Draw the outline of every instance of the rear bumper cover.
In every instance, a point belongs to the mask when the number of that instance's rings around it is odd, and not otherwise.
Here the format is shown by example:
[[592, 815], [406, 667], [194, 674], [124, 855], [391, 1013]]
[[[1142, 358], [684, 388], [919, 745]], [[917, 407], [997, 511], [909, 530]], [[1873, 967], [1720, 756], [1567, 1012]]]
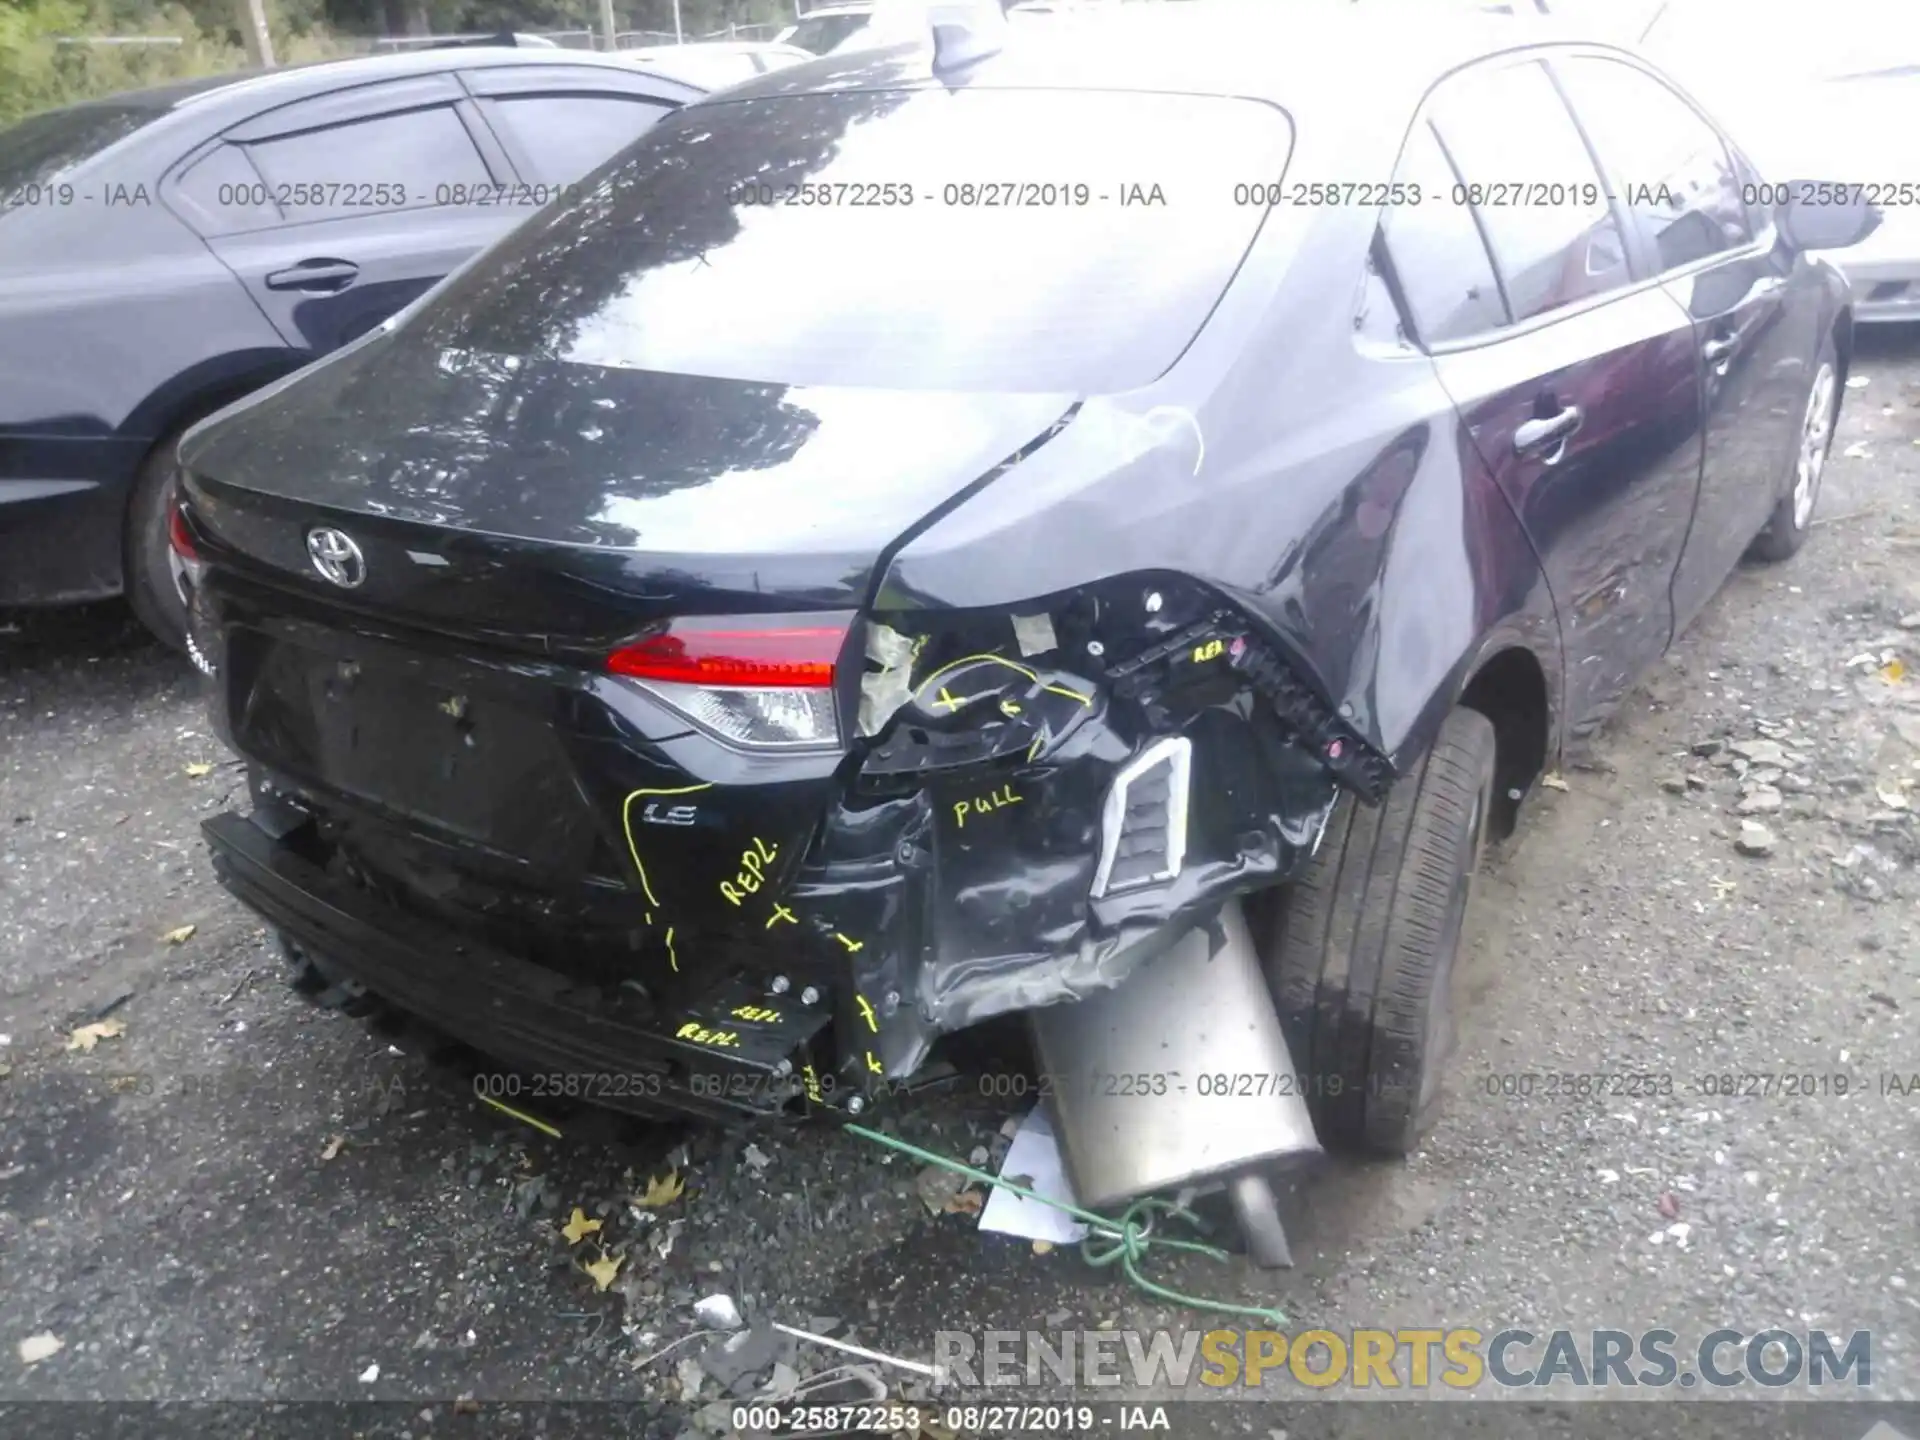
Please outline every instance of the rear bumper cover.
[[[811, 1089], [787, 1057], [823, 1029], [827, 1013], [785, 1002], [777, 1022], [750, 1023], [728, 1015], [747, 1004], [746, 992], [722, 987], [707, 1005], [677, 1016], [666, 1026], [630, 1023], [601, 997], [587, 995], [568, 978], [373, 900], [304, 859], [266, 810], [248, 816], [225, 812], [202, 824], [219, 880], [238, 898], [277, 927], [322, 965], [493, 1058], [539, 1077], [566, 1077], [551, 1092], [645, 1115], [680, 1114], [723, 1120], [779, 1111], [795, 1098], [821, 1098], [818, 1080]], [[722, 1029], [745, 1041], [738, 1048], [722, 1050], [676, 1035], [690, 1025], [708, 1036]]]

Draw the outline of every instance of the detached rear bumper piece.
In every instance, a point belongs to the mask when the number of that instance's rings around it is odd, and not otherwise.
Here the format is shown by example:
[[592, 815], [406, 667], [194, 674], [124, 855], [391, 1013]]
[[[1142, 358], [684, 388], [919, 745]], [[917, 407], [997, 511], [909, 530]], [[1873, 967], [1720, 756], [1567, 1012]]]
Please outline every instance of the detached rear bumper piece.
[[768, 995], [742, 975], [724, 979], [700, 1003], [648, 1024], [622, 1018], [623, 1000], [408, 914], [335, 879], [303, 856], [294, 840], [300, 817], [257, 808], [251, 817], [229, 812], [202, 822], [217, 876], [232, 893], [315, 957], [325, 971], [345, 977], [485, 1054], [530, 1075], [566, 1078], [553, 1092], [646, 1116], [683, 1115], [723, 1121], [780, 1112], [796, 1101], [823, 1101], [833, 1079], [812, 1067], [810, 1047], [827, 1027], [832, 1003], [824, 994], [804, 1005], [791, 995]]

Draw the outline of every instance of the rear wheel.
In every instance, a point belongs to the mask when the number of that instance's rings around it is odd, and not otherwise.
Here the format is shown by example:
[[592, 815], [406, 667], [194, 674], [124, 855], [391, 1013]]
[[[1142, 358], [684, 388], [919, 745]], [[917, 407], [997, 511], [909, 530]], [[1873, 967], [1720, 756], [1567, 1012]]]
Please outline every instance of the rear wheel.
[[125, 591], [134, 613], [149, 630], [171, 648], [185, 653], [187, 621], [186, 581], [171, 547], [169, 533], [170, 513], [178, 493], [180, 480], [176, 455], [179, 436], [177, 432], [158, 441], [142, 465], [128, 508], [124, 549]]
[[1808, 536], [1836, 426], [1840, 395], [1837, 361], [1831, 337], [1821, 347], [1804, 409], [1802, 426], [1787, 486], [1765, 526], [1749, 548], [1750, 558], [1767, 562], [1782, 561], [1798, 551]]
[[1495, 764], [1495, 733], [1485, 715], [1456, 708], [1417, 767], [1395, 784], [1382, 805], [1368, 808], [1343, 797], [1306, 875], [1276, 895], [1263, 953], [1295, 1067], [1309, 1076], [1308, 1097], [1323, 1144], [1401, 1154], [1412, 1150], [1436, 1114], [1441, 1070], [1454, 1042], [1453, 987], [1457, 951], [1491, 804]]

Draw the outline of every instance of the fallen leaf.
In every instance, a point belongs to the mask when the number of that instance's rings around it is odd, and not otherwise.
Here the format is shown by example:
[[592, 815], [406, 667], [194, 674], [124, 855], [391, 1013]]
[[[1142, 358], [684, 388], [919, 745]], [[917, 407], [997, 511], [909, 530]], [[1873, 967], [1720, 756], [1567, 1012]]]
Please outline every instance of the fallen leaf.
[[1540, 783], [1543, 787], [1563, 792], [1569, 791], [1570, 787], [1567, 781], [1556, 772], [1543, 776]]
[[1886, 808], [1897, 811], [1909, 809], [1910, 802], [1907, 796], [1900, 791], [1881, 788], [1876, 790], [1877, 797]]
[[624, 1257], [603, 1255], [602, 1259], [582, 1266], [586, 1273], [594, 1279], [597, 1291], [605, 1291], [617, 1276], [624, 1262]]
[[359, 1383], [370, 1384], [378, 1381], [380, 1374], [380, 1368], [377, 1362], [373, 1362], [358, 1377]]
[[1710, 883], [1718, 899], [1725, 899], [1739, 888], [1736, 881], [1722, 878], [1714, 878]]
[[635, 1198], [633, 1203], [643, 1208], [655, 1209], [665, 1207], [680, 1197], [684, 1190], [684, 1183], [676, 1171], [671, 1171], [664, 1177], [650, 1177], [644, 1195]]
[[214, 766], [207, 763], [194, 763], [185, 766], [185, 774], [191, 778], [199, 778], [210, 774]]
[[1843, 458], [1858, 459], [1871, 459], [1871, 452], [1865, 442], [1855, 442], [1846, 446], [1842, 453]]
[[947, 1213], [976, 1215], [980, 1214], [984, 1203], [982, 1193], [975, 1189], [968, 1189], [955, 1195], [948, 1200], [944, 1208]]
[[329, 1161], [338, 1155], [345, 1142], [345, 1137], [341, 1135], [333, 1135], [323, 1149], [320, 1156], [322, 1161]]
[[1033, 1240], [1031, 1249], [1034, 1254], [1045, 1255], [1051, 1252], [1054, 1248], [1053, 1243], [1045, 1240]]
[[64, 1348], [64, 1342], [51, 1333], [42, 1333], [20, 1341], [18, 1345], [19, 1358], [23, 1364], [32, 1365], [49, 1358]]
[[571, 1217], [562, 1228], [562, 1232], [570, 1245], [576, 1245], [587, 1236], [599, 1232], [603, 1227], [603, 1222], [597, 1219], [589, 1219], [577, 1205], [572, 1211]]
[[0, 1064], [0, 1079], [6, 1079], [12, 1072], [12, 1066], [9, 1064]]
[[480, 1403], [469, 1397], [462, 1397], [453, 1402], [453, 1414], [479, 1414], [481, 1409]]
[[1906, 672], [1906, 667], [1901, 659], [1896, 658], [1887, 662], [1880, 670], [1881, 677], [1890, 684], [1897, 684], [1903, 679]]
[[1662, 1193], [1658, 1203], [1659, 1212], [1665, 1219], [1676, 1220], [1680, 1215], [1680, 1201], [1671, 1191]]
[[117, 1018], [82, 1025], [70, 1033], [66, 1050], [91, 1053], [100, 1039], [121, 1037], [125, 1032], [125, 1023]]
[[163, 937], [166, 943], [173, 945], [181, 945], [195, 933], [197, 926], [193, 924], [187, 924], [165, 933]]

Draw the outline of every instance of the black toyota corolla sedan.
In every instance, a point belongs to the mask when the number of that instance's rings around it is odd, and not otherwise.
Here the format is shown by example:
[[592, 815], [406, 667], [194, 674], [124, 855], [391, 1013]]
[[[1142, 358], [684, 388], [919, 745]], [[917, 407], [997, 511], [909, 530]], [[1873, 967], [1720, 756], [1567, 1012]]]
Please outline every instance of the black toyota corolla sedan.
[[188, 425], [375, 326], [673, 109], [705, 92], [613, 57], [538, 49], [459, 47], [191, 81], [42, 113], [0, 131], [0, 605], [57, 604], [127, 593], [138, 615], [164, 640], [180, 645], [185, 613], [165, 534], [176, 440]]
[[1077, 1193], [1091, 1203], [1196, 1180], [1225, 1183], [1257, 1239], [1265, 1171], [1333, 1143], [1404, 1152], [1430, 1119], [1449, 1038], [1452, 964], [1481, 842], [1706, 603], [1741, 556], [1787, 557], [1806, 537], [1852, 345], [1846, 284], [1806, 250], [1851, 243], [1876, 217], [1803, 186], [1781, 207], [1730, 139], [1662, 76], [1625, 53], [1457, 19], [1389, 48], [1361, 21], [1193, 8], [1129, 7], [1075, 26], [969, 32], [794, 68], [680, 113], [437, 292], [336, 356], [192, 431], [175, 542], [194, 575], [195, 652], [217, 681], [216, 723], [252, 767], [253, 806], [205, 825], [224, 883], [281, 931], [303, 986], [331, 1001], [413, 1014], [504, 1064], [490, 1098], [570, 1094], [639, 1110], [744, 1115], [824, 1106], [859, 1115], [923, 1068], [939, 1035], [1027, 1011]]

